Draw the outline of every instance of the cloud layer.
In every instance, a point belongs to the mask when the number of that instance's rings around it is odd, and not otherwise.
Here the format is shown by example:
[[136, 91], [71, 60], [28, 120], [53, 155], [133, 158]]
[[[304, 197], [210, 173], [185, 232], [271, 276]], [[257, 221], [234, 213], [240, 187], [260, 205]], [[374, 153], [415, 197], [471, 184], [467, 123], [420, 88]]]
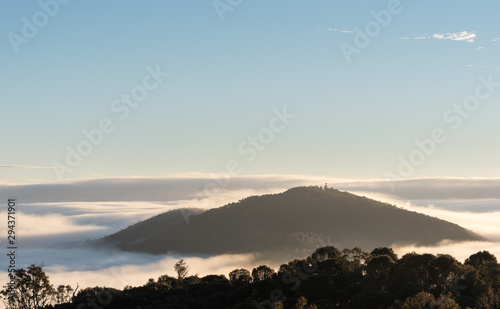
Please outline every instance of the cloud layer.
[[433, 34], [433, 38], [445, 40], [460, 41], [470, 42], [474, 42], [475, 37], [476, 39], [476, 34], [473, 32], [461, 31], [463, 32], [452, 33], [448, 33], [444, 34], [444, 33]]
[[476, 36], [476, 32], [460, 31], [462, 32], [450, 33], [439, 33], [428, 35], [429, 34], [421, 35], [417, 35], [398, 38], [401, 39], [433, 39], [446, 40], [459, 41], [471, 43], [475, 40]]
[[101, 202], [136, 201], [175, 201], [197, 197], [203, 197], [219, 193], [223, 191], [248, 189], [257, 190], [267, 190], [271, 188], [289, 188], [308, 182], [306, 177], [294, 176], [244, 176], [232, 177], [215, 174], [205, 174], [201, 175], [182, 175], [174, 177], [152, 178], [139, 177], [135, 178], [120, 178], [98, 179], [64, 183], [17, 185], [0, 185], [0, 197], [7, 197], [16, 196], [20, 200], [27, 202], [45, 203], [50, 202], [86, 202], [97, 201]]
[[[20, 241], [19, 267], [44, 263], [53, 283], [84, 287], [99, 285], [122, 288], [126, 285], [144, 285], [149, 278], [156, 278], [164, 274], [173, 275], [173, 264], [182, 256], [172, 255], [155, 256], [133, 253], [125, 253], [112, 250], [95, 250], [70, 242], [98, 238], [115, 232], [139, 221], [169, 210], [186, 207], [209, 208], [218, 207], [251, 195], [281, 192], [289, 188], [302, 185], [322, 185], [326, 182], [332, 187], [397, 205], [401, 207], [453, 222], [470, 229], [488, 238], [492, 242], [478, 242], [457, 244], [445, 242], [436, 247], [423, 247], [407, 246], [394, 248], [401, 256], [409, 251], [451, 254], [461, 261], [477, 251], [488, 250], [500, 258], [500, 179], [458, 178], [428, 178], [387, 181], [381, 179], [363, 180], [281, 175], [243, 176], [228, 178], [216, 175], [190, 174], [159, 178], [128, 178], [99, 179], [65, 183], [28, 185], [0, 185], [0, 198], [15, 196], [18, 200], [18, 233], [23, 236]], [[185, 257], [193, 274], [227, 274], [235, 268], [252, 268], [264, 263], [276, 268], [277, 266], [250, 255], [208, 257], [192, 256]], [[7, 228], [1, 224], [0, 233], [5, 234]], [[0, 216], [6, 216], [5, 211], [1, 211]], [[374, 248], [362, 248], [368, 251]]]
[[0, 168], [8, 168], [25, 169], [52, 169], [52, 167], [35, 166], [23, 165], [0, 165]]
[[343, 190], [370, 191], [388, 194], [408, 199], [424, 199], [428, 198], [441, 199], [455, 198], [464, 199], [471, 199], [500, 198], [500, 179], [496, 178], [424, 178], [393, 180], [389, 181], [380, 179], [366, 180], [313, 177], [297, 175], [277, 175], [237, 176], [231, 177], [214, 174], [188, 174], [168, 177], [148, 178], [143, 177], [96, 179], [63, 183], [34, 184], [22, 185], [0, 185], [0, 197], [16, 197], [21, 201], [27, 203], [95, 202], [171, 202], [183, 200], [199, 199], [227, 194], [231, 192], [273, 192], [303, 185], [322, 185], [326, 182], [332, 187]]
[[423, 178], [419, 179], [409, 179], [386, 181], [381, 180], [367, 181], [362, 181], [347, 183], [340, 183], [337, 185], [345, 190], [368, 191], [382, 193], [395, 196], [406, 199], [451, 199], [455, 198], [460, 199], [500, 199], [500, 179], [494, 178]]

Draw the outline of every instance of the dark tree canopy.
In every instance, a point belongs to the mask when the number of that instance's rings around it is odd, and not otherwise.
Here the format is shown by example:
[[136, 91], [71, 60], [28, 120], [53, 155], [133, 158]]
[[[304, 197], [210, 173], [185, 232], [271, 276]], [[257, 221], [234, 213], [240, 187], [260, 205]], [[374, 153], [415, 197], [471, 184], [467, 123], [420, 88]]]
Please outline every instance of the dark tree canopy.
[[269, 267], [265, 265], [262, 265], [258, 267], [253, 269], [252, 272], [252, 277], [254, 281], [260, 281], [272, 279], [275, 274], [274, 270]]
[[[175, 277], [160, 275], [157, 280], [151, 279], [143, 286], [135, 287], [128, 286], [121, 290], [97, 286], [83, 289], [74, 297], [70, 297], [72, 287], [60, 286], [56, 289], [51, 286], [45, 273], [39, 268], [32, 266], [26, 271], [17, 272], [18, 278], [24, 278], [22, 290], [32, 302], [24, 307], [13, 304], [9, 309], [43, 308], [48, 309], [78, 309], [93, 308], [118, 309], [207, 308], [259, 308], [348, 309], [367, 308], [408, 309], [412, 308], [481, 309], [500, 308], [500, 268], [494, 256], [484, 250], [474, 254], [463, 264], [450, 255], [409, 253], [398, 258], [391, 248], [377, 248], [368, 253], [359, 248], [339, 250], [333, 247], [323, 247], [313, 251], [309, 257], [293, 260], [281, 265], [277, 273], [266, 265], [257, 266], [250, 272], [245, 269], [235, 269], [229, 273], [229, 280], [223, 275], [210, 275], [203, 277], [182, 275]], [[180, 267], [185, 264], [179, 260]]]
[[235, 285], [239, 285], [247, 283], [250, 283], [252, 280], [252, 278], [249, 271], [245, 269], [235, 269], [229, 273], [229, 280], [231, 284]]
[[465, 260], [465, 265], [469, 265], [475, 268], [479, 268], [484, 265], [488, 263], [491, 263], [496, 264], [497, 262], [497, 258], [493, 255], [487, 251], [482, 251], [474, 254]]

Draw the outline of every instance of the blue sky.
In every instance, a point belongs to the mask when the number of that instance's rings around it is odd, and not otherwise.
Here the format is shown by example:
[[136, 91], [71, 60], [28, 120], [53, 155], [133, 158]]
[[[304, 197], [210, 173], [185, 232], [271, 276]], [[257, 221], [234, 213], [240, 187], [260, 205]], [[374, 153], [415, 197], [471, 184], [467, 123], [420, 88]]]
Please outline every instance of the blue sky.
[[[402, 1], [397, 4], [400, 12], [391, 16], [391, 20], [348, 62], [341, 49], [343, 43], [355, 46], [356, 28], [365, 31], [367, 25], [376, 21], [371, 12], [387, 11], [391, 1], [231, 1], [235, 5], [220, 18], [216, 10], [213, 1], [70, 1], [65, 5], [55, 1], [5, 2], [0, 13], [0, 50], [2, 118], [1, 128], [0, 183], [58, 182], [53, 163], [66, 165], [67, 147], [75, 148], [86, 138], [81, 131], [97, 129], [101, 120], [109, 119], [115, 128], [75, 167], [63, 175], [63, 181], [90, 178], [138, 176], [157, 177], [191, 172], [208, 173], [224, 170], [228, 162], [238, 161], [242, 174], [291, 174], [351, 178], [384, 178], [387, 172], [403, 177], [495, 177], [499, 175], [500, 97], [498, 87], [455, 129], [442, 117], [455, 105], [474, 94], [480, 78], [500, 81], [500, 62], [498, 58], [500, 30], [497, 14], [500, 4], [496, 1]], [[141, 84], [149, 73], [148, 68], [170, 73], [123, 121], [112, 109], [112, 102]], [[250, 162], [241, 149], [248, 149], [247, 139], [267, 129], [279, 110], [295, 115]], [[438, 127], [448, 136], [408, 174], [397, 172], [402, 160], [418, 149], [413, 140], [427, 140]], [[24, 17], [29, 21], [43, 13], [41, 3], [57, 3], [59, 8], [27, 43], [12, 47], [10, 33], [22, 36]]]

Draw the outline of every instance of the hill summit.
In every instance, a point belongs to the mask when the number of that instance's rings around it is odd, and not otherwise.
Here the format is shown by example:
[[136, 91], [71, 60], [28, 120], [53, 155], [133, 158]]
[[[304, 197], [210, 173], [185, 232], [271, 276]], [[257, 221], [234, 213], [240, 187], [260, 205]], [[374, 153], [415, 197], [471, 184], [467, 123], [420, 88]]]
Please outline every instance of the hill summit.
[[[311, 251], [320, 246], [333, 245], [337, 247], [350, 248], [357, 246], [368, 249], [385, 246], [410, 244], [421, 245], [434, 245], [443, 240], [460, 241], [484, 240], [484, 238], [456, 224], [422, 214], [402, 209], [392, 205], [330, 188], [312, 187], [296, 187], [282, 193], [248, 197], [235, 203], [206, 211], [195, 209], [175, 210], [151, 218], [105, 238], [104, 242], [115, 245], [122, 250], [156, 254], [170, 253], [197, 254], [250, 253], [273, 253], [300, 255]], [[189, 220], [185, 220], [187, 211], [190, 215]]]

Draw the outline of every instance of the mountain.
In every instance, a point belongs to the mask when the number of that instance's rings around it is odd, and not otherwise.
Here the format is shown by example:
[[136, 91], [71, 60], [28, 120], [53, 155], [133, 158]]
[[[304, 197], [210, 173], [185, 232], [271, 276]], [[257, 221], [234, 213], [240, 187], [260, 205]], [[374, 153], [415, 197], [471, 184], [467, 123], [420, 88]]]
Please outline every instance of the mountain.
[[402, 209], [395, 206], [345, 192], [317, 187], [297, 187], [282, 193], [249, 197], [222, 207], [205, 211], [194, 209], [175, 210], [156, 216], [102, 239], [105, 243], [114, 245], [123, 250], [156, 254], [169, 253], [221, 254], [228, 253], [276, 253], [282, 256], [298, 255], [310, 252], [320, 246], [333, 245], [337, 247], [350, 248], [357, 246], [368, 251], [376, 247], [407, 244], [426, 245], [434, 245], [443, 240], [462, 241], [486, 240], [484, 238], [455, 224], [436, 218]]

